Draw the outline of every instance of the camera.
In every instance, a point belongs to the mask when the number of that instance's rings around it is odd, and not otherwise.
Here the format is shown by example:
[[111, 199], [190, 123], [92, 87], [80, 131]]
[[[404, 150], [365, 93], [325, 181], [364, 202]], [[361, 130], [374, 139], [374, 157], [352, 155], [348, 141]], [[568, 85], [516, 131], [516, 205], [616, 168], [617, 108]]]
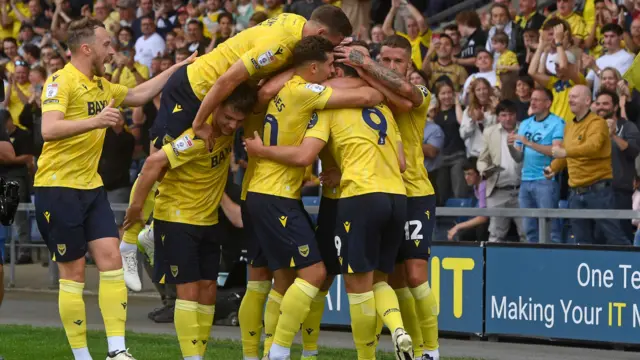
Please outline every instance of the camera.
[[12, 224], [19, 204], [19, 183], [15, 181], [8, 181], [0, 176], [0, 223], [5, 226], [8, 226]]

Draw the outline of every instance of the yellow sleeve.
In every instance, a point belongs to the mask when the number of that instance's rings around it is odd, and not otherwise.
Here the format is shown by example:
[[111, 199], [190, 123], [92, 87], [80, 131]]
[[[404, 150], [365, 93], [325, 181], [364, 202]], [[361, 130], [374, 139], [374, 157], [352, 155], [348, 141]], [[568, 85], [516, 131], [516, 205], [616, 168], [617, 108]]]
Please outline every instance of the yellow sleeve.
[[190, 129], [188, 131], [184, 133], [178, 138], [162, 147], [162, 151], [166, 154], [169, 161], [170, 168], [174, 169], [193, 160], [207, 155], [207, 151], [203, 140], [194, 140], [194, 136]]
[[242, 55], [240, 59], [251, 76], [258, 74], [261, 75], [266, 75], [284, 67], [292, 56], [292, 49], [285, 45], [286, 41], [278, 41], [278, 39], [266, 39], [253, 48]]
[[41, 97], [42, 105], [42, 114], [51, 111], [59, 111], [65, 114], [68, 106], [72, 90], [71, 81], [64, 76], [67, 74], [61, 74], [57, 72], [50, 77], [44, 85]]
[[574, 36], [578, 37], [583, 40], [587, 37], [588, 33], [587, 32], [585, 20], [580, 16], [578, 16], [576, 21], [575, 22]]
[[138, 66], [134, 65], [135, 66], [138, 73], [146, 80], [148, 80], [150, 76], [148, 67], [143, 65]]
[[423, 97], [423, 98], [422, 102], [418, 108], [427, 107], [430, 105], [431, 98], [431, 94], [428, 89], [428, 88], [422, 85], [416, 85], [421, 92]]
[[129, 90], [126, 86], [121, 85], [112, 83], [107, 81], [106, 79], [102, 79], [103, 83], [108, 85], [111, 96], [115, 101], [115, 106], [117, 107], [121, 105], [125, 98]]
[[333, 91], [330, 87], [326, 87], [322, 85], [310, 83], [298, 84], [291, 91], [293, 103], [301, 107], [302, 111], [307, 110], [323, 110]]
[[325, 143], [328, 142], [330, 136], [331, 122], [333, 117], [331, 112], [327, 111], [322, 111], [318, 112], [314, 112], [307, 128], [305, 135], [305, 137], [313, 137], [324, 141]]
[[554, 76], [550, 76], [548, 81], [546, 85], [546, 88], [549, 90], [553, 90], [555, 84], [558, 80], [558, 78]]
[[587, 29], [592, 29], [594, 24], [596, 20], [595, 1], [593, 0], [586, 0], [585, 3], [583, 11], [583, 17], [585, 22], [586, 28]]

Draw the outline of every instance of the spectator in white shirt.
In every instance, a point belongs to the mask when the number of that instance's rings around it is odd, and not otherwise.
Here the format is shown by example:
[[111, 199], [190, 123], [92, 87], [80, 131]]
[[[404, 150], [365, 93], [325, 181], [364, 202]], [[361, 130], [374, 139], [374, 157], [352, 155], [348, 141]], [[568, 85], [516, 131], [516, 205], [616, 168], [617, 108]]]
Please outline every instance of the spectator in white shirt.
[[[155, 20], [150, 16], [141, 18], [141, 28], [143, 35], [136, 40], [135, 47], [136, 53], [135, 60], [151, 69], [152, 59], [163, 54], [165, 49], [165, 41], [160, 35], [155, 32]], [[155, 74], [151, 74], [152, 77]]]
[[498, 100], [493, 93], [493, 89], [488, 81], [483, 78], [478, 78], [471, 83], [470, 90], [470, 105], [464, 110], [462, 120], [459, 131], [460, 135], [465, 144], [467, 157], [478, 157], [485, 146], [483, 136], [484, 129], [496, 123], [495, 107], [497, 104]]
[[516, 41], [518, 36], [520, 36], [517, 31], [517, 25], [514, 24], [509, 13], [509, 9], [506, 5], [496, 2], [491, 6], [490, 13], [492, 26], [489, 31], [487, 37], [486, 48], [489, 52], [493, 52], [494, 50], [492, 46], [491, 40], [498, 30], [505, 32], [509, 38], [509, 41], [507, 46], [509, 50], [516, 51]]
[[465, 82], [463, 87], [462, 100], [462, 104], [469, 104], [467, 97], [469, 87], [474, 80], [478, 78], [483, 78], [487, 80], [492, 88], [496, 86], [498, 82], [498, 78], [494, 69], [493, 68], [493, 56], [489, 52], [484, 49], [478, 49], [477, 51], [475, 64], [479, 71], [469, 76]]
[[593, 99], [595, 99], [600, 88], [601, 77], [603, 68], [611, 67], [616, 69], [623, 75], [629, 68], [633, 62], [634, 56], [621, 47], [621, 43], [624, 32], [621, 26], [613, 23], [603, 26], [601, 32], [603, 35], [604, 41], [603, 45], [605, 49], [604, 54], [596, 60], [592, 57], [587, 55], [583, 55], [583, 62], [585, 67], [590, 69], [586, 78], [590, 86], [593, 90]]

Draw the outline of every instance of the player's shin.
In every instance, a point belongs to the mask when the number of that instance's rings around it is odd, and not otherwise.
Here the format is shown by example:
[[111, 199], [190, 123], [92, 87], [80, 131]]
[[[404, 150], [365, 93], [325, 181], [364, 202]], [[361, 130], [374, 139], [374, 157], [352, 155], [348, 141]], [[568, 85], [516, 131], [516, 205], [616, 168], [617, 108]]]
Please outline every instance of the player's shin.
[[76, 360], [86, 360], [91, 359], [87, 348], [86, 329], [86, 317], [85, 306], [82, 295], [84, 287], [84, 283], [79, 283], [75, 281], [60, 279], [59, 302], [59, 310], [62, 323], [66, 333], [67, 338], [74, 354]]
[[395, 291], [399, 304], [403, 322], [406, 330], [411, 337], [414, 348], [414, 354], [416, 358], [422, 357], [424, 346], [422, 332], [419, 320], [416, 314], [416, 304], [412, 294], [408, 287], [405, 287], [400, 289], [396, 289]]
[[125, 285], [123, 269], [100, 272], [99, 297], [99, 306], [102, 314], [110, 352], [126, 351], [125, 342], [125, 326], [127, 315], [127, 289]]
[[373, 290], [376, 301], [376, 308], [385, 325], [389, 328], [392, 333], [397, 330], [404, 327], [397, 297], [393, 289], [385, 282], [379, 282], [373, 285]]
[[351, 324], [354, 343], [357, 351], [357, 356], [358, 360], [371, 360], [375, 359], [376, 343], [376, 323], [377, 317], [374, 294], [370, 291], [361, 294], [351, 293], [348, 296], [350, 306]]
[[320, 330], [320, 325], [324, 311], [326, 299], [328, 291], [323, 289], [328, 289], [333, 281], [333, 277], [328, 279], [323, 287], [312, 301], [309, 313], [302, 325], [302, 338], [303, 352], [302, 356], [305, 357], [317, 356], [318, 352], [318, 341]]
[[279, 319], [280, 315], [280, 311], [283, 295], [272, 289], [269, 293], [264, 315], [264, 329], [265, 333], [264, 350], [264, 355], [268, 354], [272, 344], [274, 340], [274, 336]]
[[201, 353], [202, 343], [198, 341], [200, 334], [198, 316], [198, 302], [179, 299], [176, 301], [175, 308], [174, 323], [178, 340], [183, 358], [199, 359]]
[[240, 306], [238, 314], [243, 350], [243, 355], [245, 360], [259, 359], [259, 345], [262, 332], [263, 321], [262, 321], [265, 304], [271, 285], [271, 281], [249, 281], [247, 285], [247, 289]]
[[425, 283], [417, 287], [411, 289], [416, 305], [416, 312], [420, 321], [425, 348], [428, 351], [433, 351], [437, 350], [439, 346], [438, 341], [438, 318], [439, 308], [435, 296], [430, 287], [428, 282]]

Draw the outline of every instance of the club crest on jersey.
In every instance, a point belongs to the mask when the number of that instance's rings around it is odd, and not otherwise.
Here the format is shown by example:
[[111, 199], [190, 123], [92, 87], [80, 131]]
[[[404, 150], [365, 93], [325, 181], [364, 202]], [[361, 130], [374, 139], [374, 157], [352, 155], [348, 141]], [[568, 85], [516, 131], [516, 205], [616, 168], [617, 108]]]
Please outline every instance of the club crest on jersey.
[[47, 85], [46, 92], [46, 98], [51, 98], [55, 97], [58, 93], [59, 85], [56, 83], [51, 83]]
[[421, 85], [417, 85], [418, 88], [422, 93], [426, 98], [429, 94], [429, 91], [425, 86]]
[[316, 112], [313, 112], [313, 113], [307, 127], [307, 129], [311, 129], [312, 128], [317, 124], [318, 120], [318, 116]]
[[58, 244], [57, 247], [58, 253], [61, 255], [65, 255], [66, 253], [66, 245], [64, 244]]
[[170, 268], [171, 273], [174, 278], [176, 278], [179, 272], [179, 270], [178, 266], [174, 265], [171, 265]]
[[306, 258], [309, 254], [309, 246], [307, 245], [302, 245], [304, 246], [299, 246], [298, 248], [300, 255], [301, 255]]
[[310, 90], [317, 93], [321, 93], [324, 91], [325, 87], [321, 85], [312, 83], [308, 83], [310, 84], [306, 84], [305, 87]]

